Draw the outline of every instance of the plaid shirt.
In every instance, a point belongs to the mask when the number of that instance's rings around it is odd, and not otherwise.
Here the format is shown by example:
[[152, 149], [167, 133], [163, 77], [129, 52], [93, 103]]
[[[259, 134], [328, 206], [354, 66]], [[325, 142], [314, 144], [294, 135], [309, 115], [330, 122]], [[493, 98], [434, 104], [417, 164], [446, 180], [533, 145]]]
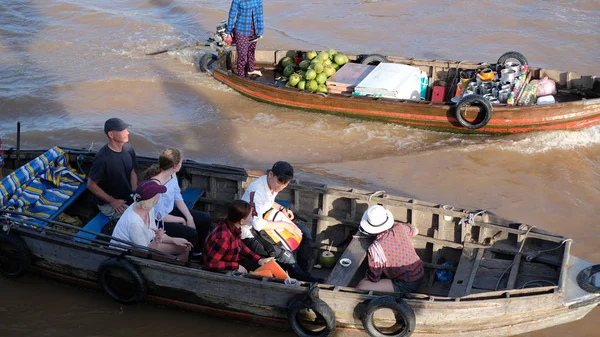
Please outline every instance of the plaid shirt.
[[420, 279], [424, 274], [423, 264], [416, 252], [410, 240], [415, 234], [414, 229], [408, 224], [399, 223], [394, 225], [391, 229], [379, 234], [374, 242], [369, 248], [369, 268], [366, 274], [367, 279], [373, 282], [378, 282], [383, 274], [390, 279], [397, 279], [404, 282], [414, 282]]
[[[263, 7], [262, 0], [233, 0], [231, 6], [228, 19], [226, 33], [231, 35], [231, 32], [234, 28], [241, 34], [245, 36], [262, 36], [264, 32], [263, 11]], [[255, 30], [252, 29], [252, 23]]]
[[257, 262], [261, 257], [249, 249], [241, 240], [241, 231], [238, 227], [232, 232], [228, 227], [226, 221], [220, 221], [207, 238], [203, 254], [204, 260], [204, 267], [207, 269], [217, 271], [232, 270], [236, 270], [239, 266], [240, 255], [253, 260]]

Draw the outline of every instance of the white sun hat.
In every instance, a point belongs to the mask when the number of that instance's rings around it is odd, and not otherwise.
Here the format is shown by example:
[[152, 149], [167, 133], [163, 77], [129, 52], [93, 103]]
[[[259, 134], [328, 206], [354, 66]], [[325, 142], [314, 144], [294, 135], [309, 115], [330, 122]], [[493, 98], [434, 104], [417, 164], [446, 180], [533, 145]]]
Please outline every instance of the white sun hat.
[[360, 222], [360, 226], [362, 230], [368, 233], [373, 234], [378, 234], [382, 232], [391, 228], [394, 223], [394, 219], [391, 211], [385, 209], [380, 205], [373, 205], [368, 208], [364, 213], [362, 218]]

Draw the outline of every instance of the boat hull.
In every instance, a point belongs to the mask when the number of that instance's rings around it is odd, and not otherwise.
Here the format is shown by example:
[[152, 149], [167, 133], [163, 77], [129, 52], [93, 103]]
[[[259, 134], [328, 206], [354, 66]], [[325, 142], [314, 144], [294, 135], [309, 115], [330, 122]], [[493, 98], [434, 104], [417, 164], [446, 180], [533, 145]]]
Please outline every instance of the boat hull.
[[[433, 103], [429, 101], [417, 101], [353, 96], [349, 94], [331, 94], [313, 93], [277, 84], [274, 76], [273, 80], [263, 78], [258, 80], [241, 78], [231, 70], [236, 58], [234, 50], [220, 57], [214, 66], [213, 76], [219, 81], [246, 96], [259, 101], [286, 107], [321, 113], [333, 114], [378, 121], [443, 132], [498, 135], [540, 131], [565, 130], [576, 130], [600, 124], [600, 80], [594, 76], [577, 76], [573, 73], [563, 73], [556, 71], [541, 69], [531, 70], [539, 76], [556, 76], [562, 78], [574, 78], [564, 83], [565, 89], [575, 85], [588, 88], [594, 97], [573, 99], [560, 103], [546, 105], [514, 106], [503, 104], [496, 104], [492, 106], [491, 120], [485, 126], [475, 129], [465, 128], [456, 119], [455, 104], [450, 102], [442, 103]], [[446, 62], [396, 58], [389, 58], [398, 62], [421, 67], [421, 69], [434, 69], [432, 74], [450, 74], [453, 69], [452, 61]], [[257, 51], [257, 63], [262, 59], [263, 64], [270, 65], [277, 64], [279, 59], [290, 51], [264, 51]], [[461, 66], [469, 66], [461, 62]], [[470, 67], [478, 67], [476, 63]]]
[[[141, 272], [147, 284], [148, 290], [145, 300], [151, 302], [192, 311], [197, 311], [220, 317], [280, 328], [287, 328], [287, 305], [291, 298], [307, 291], [306, 286], [289, 286], [282, 283], [276, 284], [259, 279], [253, 280], [165, 263], [145, 258], [129, 256], [128, 260]], [[548, 292], [535, 296], [464, 301], [437, 301], [413, 299], [405, 300], [415, 311], [417, 326], [413, 336], [439, 336], [462, 337], [515, 335], [573, 321], [582, 318], [597, 305], [598, 297], [584, 305], [567, 307], [562, 305], [558, 293]], [[41, 236], [34, 231], [26, 230], [19, 233], [34, 258], [33, 271], [52, 278], [100, 290], [97, 271], [103, 261], [118, 255], [113, 251]], [[376, 296], [325, 285], [320, 285], [320, 298], [334, 310], [338, 327], [334, 336], [368, 336], [354, 310], [359, 304]]]

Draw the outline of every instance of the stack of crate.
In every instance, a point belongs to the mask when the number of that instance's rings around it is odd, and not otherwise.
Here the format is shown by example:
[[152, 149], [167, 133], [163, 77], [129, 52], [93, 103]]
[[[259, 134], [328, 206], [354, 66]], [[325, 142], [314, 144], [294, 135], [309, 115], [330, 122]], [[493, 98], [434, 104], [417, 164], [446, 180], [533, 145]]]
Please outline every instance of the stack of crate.
[[329, 93], [348, 94], [352, 94], [356, 85], [362, 81], [375, 67], [371, 65], [365, 65], [357, 63], [347, 63], [340, 68], [336, 73], [327, 79], [326, 84]]

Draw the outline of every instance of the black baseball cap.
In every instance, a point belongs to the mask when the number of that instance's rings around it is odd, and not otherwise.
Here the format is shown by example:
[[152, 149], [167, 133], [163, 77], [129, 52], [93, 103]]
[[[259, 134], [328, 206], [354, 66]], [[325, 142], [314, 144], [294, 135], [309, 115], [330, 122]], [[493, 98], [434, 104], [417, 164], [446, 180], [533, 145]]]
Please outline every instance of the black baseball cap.
[[281, 181], [285, 182], [289, 181], [293, 178], [294, 174], [294, 170], [292, 166], [292, 165], [285, 161], [277, 161], [273, 166], [271, 170], [276, 177]]
[[104, 128], [104, 132], [106, 133], [110, 131], [122, 131], [126, 129], [131, 126], [131, 125], [124, 122], [119, 118], [109, 118], [105, 123]]

